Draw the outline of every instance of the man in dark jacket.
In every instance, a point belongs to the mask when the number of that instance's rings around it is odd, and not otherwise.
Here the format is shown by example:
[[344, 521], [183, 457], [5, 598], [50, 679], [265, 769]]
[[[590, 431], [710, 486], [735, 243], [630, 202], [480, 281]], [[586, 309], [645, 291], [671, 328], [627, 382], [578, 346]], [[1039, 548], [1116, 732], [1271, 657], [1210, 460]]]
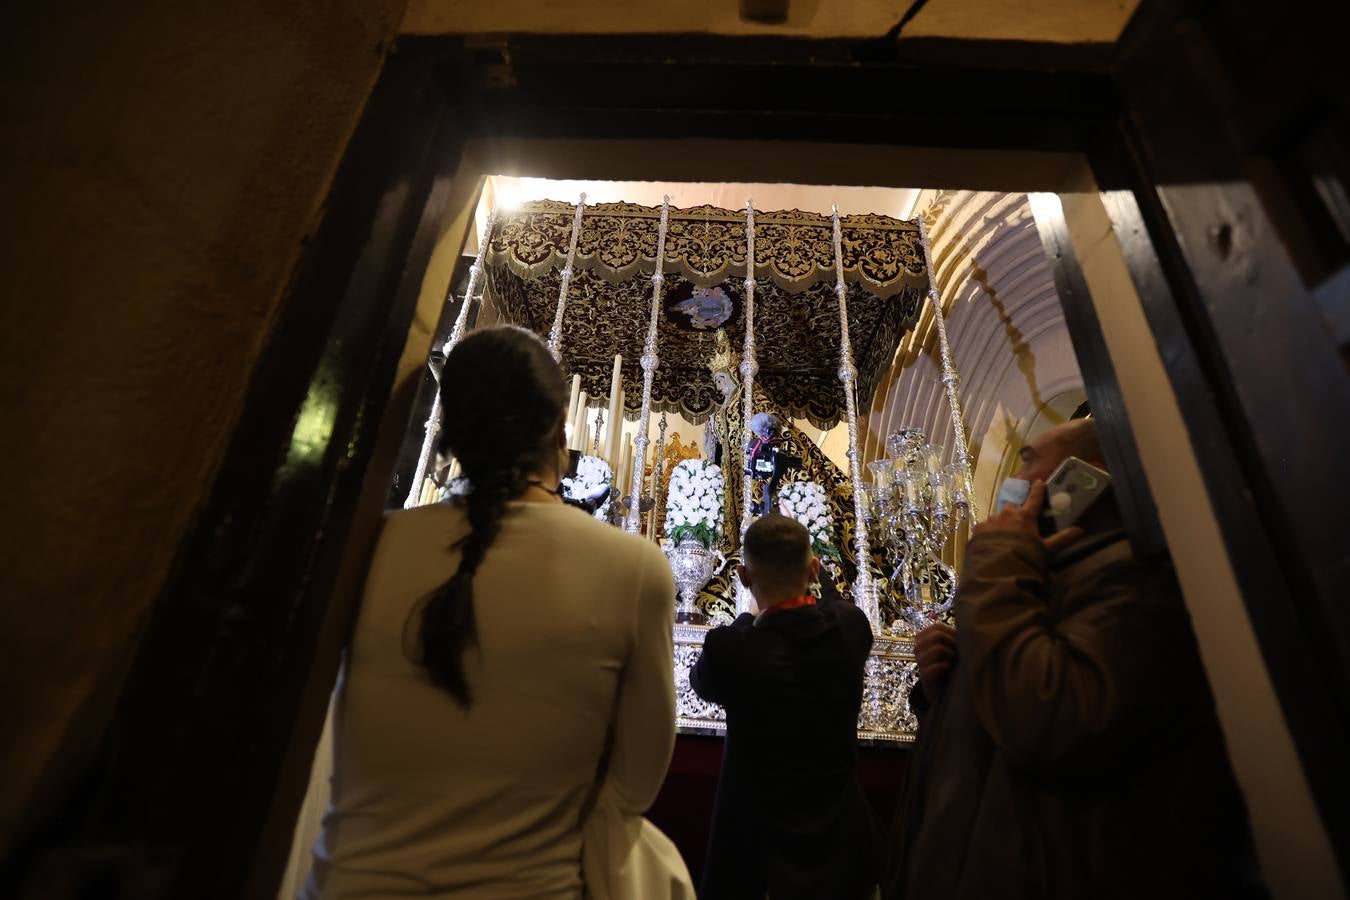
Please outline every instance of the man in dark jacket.
[[1026, 489], [1025, 502], [1010, 501], [977, 528], [969, 544], [955, 607], [956, 630], [934, 625], [915, 640], [921, 682], [911, 702], [923, 711], [911, 778], [898, 823], [898, 865], [885, 895], [906, 900], [1149, 898], [1245, 898], [1266, 896], [1255, 871], [1245, 809], [1232, 774], [1211, 696], [1177, 582], [1166, 560], [1135, 561], [1110, 494], [1103, 495], [1074, 529], [1043, 539], [1037, 528], [1048, 476], [1070, 455], [1105, 469], [1093, 422], [1080, 420], [1052, 430], [1023, 448], [1014, 494]]
[[727, 738], [700, 898], [704, 900], [828, 900], [871, 896], [878, 882], [877, 828], [856, 778], [856, 724], [861, 703], [865, 664], [873, 640], [869, 621], [855, 606], [840, 602], [819, 604], [806, 592], [819, 570], [806, 529], [791, 518], [773, 515], [756, 520], [746, 532], [740, 578], [754, 596], [759, 615], [746, 614], [707, 635], [701, 656], [690, 673], [690, 683], [699, 696], [726, 708]]

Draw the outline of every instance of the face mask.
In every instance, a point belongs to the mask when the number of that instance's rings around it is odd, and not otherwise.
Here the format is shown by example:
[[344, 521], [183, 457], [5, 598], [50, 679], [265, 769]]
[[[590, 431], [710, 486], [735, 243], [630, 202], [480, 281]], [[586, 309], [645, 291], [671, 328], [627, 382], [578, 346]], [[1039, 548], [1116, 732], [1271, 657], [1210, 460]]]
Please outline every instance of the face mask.
[[1030, 481], [1024, 479], [1009, 477], [1004, 480], [997, 495], [994, 506], [996, 511], [1002, 510], [1006, 505], [1020, 506], [1024, 504], [1029, 494], [1031, 485]]

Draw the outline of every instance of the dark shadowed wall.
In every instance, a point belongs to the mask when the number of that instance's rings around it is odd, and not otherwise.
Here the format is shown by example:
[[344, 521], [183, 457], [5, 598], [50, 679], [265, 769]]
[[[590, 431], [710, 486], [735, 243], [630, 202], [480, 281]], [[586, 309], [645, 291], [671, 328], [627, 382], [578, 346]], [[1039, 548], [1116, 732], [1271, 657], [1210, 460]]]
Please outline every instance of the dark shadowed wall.
[[0, 693], [6, 709], [0, 740], [0, 849], [20, 835], [28, 812], [58, 798], [81, 768], [106, 725], [139, 631], [217, 466], [267, 326], [319, 212], [326, 189], [402, 17], [404, 0], [293, 0], [268, 4], [90, 3], [65, 8], [34, 4], [8, 11], [0, 43], [0, 198], [0, 292], [5, 310], [0, 336], [0, 466], [4, 498], [0, 539]]

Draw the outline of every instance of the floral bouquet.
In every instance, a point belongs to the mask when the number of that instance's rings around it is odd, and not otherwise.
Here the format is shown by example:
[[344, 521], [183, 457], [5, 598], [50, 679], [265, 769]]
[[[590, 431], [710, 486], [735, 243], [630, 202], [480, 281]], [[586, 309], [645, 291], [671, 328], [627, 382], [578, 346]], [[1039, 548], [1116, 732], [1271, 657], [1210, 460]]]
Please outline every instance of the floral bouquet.
[[705, 459], [689, 459], [680, 462], [672, 472], [666, 506], [665, 533], [673, 544], [678, 544], [682, 538], [689, 536], [696, 538], [705, 548], [712, 549], [716, 543], [723, 524], [724, 482], [720, 467]]
[[810, 534], [812, 550], [817, 557], [839, 559], [839, 553], [833, 542], [833, 519], [826, 493], [821, 485], [813, 481], [799, 481], [787, 485], [780, 493], [778, 506], [782, 514], [796, 520], [804, 526]]
[[[576, 475], [562, 480], [561, 487], [563, 495], [569, 499], [579, 501], [590, 501], [599, 496], [607, 488], [612, 486], [614, 477], [611, 467], [604, 459], [590, 455], [582, 455], [579, 460]], [[602, 521], [608, 521], [613, 494], [611, 493], [600, 507], [593, 512], [594, 517]]]

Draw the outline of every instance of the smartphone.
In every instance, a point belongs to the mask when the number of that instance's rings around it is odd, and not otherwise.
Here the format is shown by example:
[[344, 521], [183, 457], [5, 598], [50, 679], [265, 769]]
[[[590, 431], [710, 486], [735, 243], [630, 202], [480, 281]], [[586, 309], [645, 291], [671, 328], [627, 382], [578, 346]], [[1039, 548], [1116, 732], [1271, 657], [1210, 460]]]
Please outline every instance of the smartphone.
[[1076, 457], [1067, 457], [1046, 482], [1046, 496], [1039, 523], [1041, 535], [1047, 536], [1066, 529], [1076, 524], [1110, 487], [1111, 480], [1108, 473]]

